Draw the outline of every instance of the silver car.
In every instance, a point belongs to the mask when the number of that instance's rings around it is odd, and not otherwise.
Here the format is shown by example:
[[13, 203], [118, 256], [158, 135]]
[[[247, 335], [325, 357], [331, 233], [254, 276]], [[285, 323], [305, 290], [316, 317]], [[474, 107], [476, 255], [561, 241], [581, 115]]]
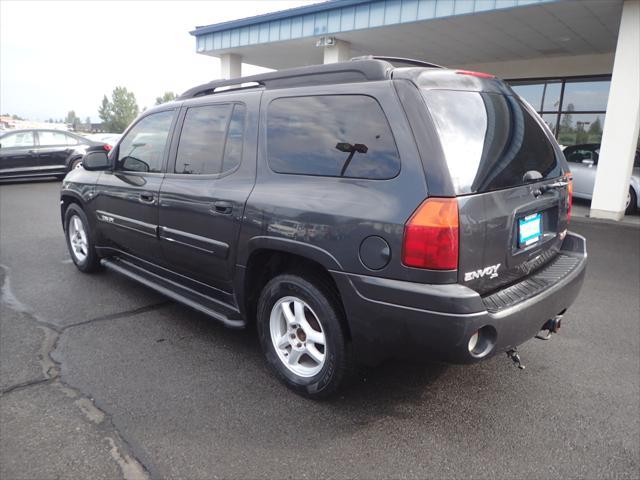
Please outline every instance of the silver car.
[[[600, 144], [583, 144], [565, 147], [563, 151], [566, 158], [569, 163], [570, 169], [573, 175], [573, 197], [591, 200], [592, 198], [600, 150]], [[640, 209], [640, 166], [640, 151], [636, 151], [626, 204], [626, 213], [633, 213], [636, 209]]]

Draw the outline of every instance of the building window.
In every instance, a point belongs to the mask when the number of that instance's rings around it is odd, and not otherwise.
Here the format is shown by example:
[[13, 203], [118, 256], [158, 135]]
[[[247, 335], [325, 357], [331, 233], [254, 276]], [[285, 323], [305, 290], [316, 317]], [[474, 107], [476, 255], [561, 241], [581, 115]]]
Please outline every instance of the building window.
[[561, 145], [574, 145], [588, 143], [600, 143], [605, 119], [607, 103], [610, 85], [610, 76], [584, 78], [562, 78], [531, 80], [514, 80], [509, 82], [513, 89], [522, 97], [535, 108], [554, 134]]

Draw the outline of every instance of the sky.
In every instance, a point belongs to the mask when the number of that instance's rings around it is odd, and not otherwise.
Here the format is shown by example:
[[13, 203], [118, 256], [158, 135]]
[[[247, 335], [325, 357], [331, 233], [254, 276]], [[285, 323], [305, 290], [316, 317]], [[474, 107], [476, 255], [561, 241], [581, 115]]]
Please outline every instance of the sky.
[[[220, 77], [219, 59], [195, 53], [195, 38], [188, 33], [196, 27], [281, 10], [318, 2], [318, 0], [252, 1], [38, 1], [0, 0], [0, 113], [16, 114], [31, 120], [63, 119], [71, 109], [83, 122], [87, 116], [98, 123], [98, 107], [105, 93], [109, 98], [115, 86], [123, 86], [134, 92], [140, 108], [154, 106], [155, 98], [167, 91], [182, 92], [191, 87]], [[265, 69], [243, 65], [243, 74], [257, 73]]]

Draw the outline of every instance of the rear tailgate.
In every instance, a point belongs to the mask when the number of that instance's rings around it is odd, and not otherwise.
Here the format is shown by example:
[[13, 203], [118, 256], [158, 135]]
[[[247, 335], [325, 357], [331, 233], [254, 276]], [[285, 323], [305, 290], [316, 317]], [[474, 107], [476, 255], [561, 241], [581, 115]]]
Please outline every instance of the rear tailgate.
[[559, 251], [568, 226], [569, 190], [566, 164], [558, 145], [538, 115], [498, 80], [490, 80], [501, 85], [488, 91], [469, 91], [446, 89], [424, 89], [423, 95], [436, 127], [459, 206], [459, 250], [458, 281], [482, 294], [495, 290], [504, 285], [514, 283], [550, 261]]

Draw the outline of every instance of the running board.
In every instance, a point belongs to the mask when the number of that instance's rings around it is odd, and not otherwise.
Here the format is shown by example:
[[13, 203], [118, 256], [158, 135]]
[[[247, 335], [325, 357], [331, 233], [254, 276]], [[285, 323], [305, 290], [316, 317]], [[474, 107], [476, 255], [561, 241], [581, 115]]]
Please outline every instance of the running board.
[[232, 310], [228, 307], [224, 307], [222, 303], [200, 293], [163, 278], [125, 260], [109, 258], [105, 258], [100, 261], [101, 265], [108, 269], [125, 276], [150, 288], [176, 301], [196, 310], [221, 322], [226, 326], [232, 328], [245, 328], [247, 323], [243, 320], [230, 319], [226, 314], [220, 312], [217, 308], [223, 308], [227, 310]]

